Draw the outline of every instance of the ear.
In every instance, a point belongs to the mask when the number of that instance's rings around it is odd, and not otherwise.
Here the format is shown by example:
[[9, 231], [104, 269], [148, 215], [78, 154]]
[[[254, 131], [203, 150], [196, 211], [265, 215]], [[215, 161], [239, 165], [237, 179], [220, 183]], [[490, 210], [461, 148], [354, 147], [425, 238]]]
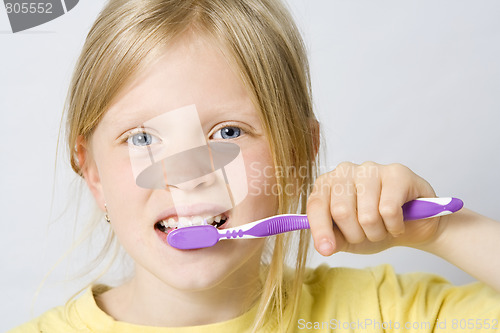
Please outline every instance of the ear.
[[100, 178], [99, 171], [91, 153], [90, 144], [82, 136], [78, 136], [77, 141], [77, 155], [80, 169], [85, 180], [98, 205], [102, 211], [106, 211], [104, 205], [105, 201]]
[[309, 122], [310, 132], [313, 138], [313, 144], [314, 154], [313, 158], [315, 158], [318, 154], [320, 143], [320, 126], [319, 122], [315, 119], [313, 118], [309, 120]]

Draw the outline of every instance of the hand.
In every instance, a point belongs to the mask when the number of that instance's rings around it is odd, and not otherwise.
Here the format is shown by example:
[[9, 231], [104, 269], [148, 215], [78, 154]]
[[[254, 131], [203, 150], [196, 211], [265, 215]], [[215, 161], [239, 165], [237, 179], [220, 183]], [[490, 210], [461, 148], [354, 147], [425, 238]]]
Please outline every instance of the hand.
[[420, 197], [435, 197], [435, 193], [429, 183], [414, 173], [408, 168], [400, 164], [381, 165], [373, 162], [366, 162], [360, 165], [347, 162], [342, 162], [332, 171], [318, 177], [307, 203], [307, 213], [316, 250], [321, 254], [326, 256], [341, 251], [355, 253], [376, 253], [395, 245], [405, 246], [420, 245], [429, 241], [436, 235], [441, 217], [403, 222], [402, 204]]

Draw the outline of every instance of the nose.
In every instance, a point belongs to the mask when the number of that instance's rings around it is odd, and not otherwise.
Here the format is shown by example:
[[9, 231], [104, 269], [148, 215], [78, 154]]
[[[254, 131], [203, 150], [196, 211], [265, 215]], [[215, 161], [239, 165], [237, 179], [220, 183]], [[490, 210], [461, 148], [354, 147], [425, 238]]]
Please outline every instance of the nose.
[[219, 172], [215, 167], [207, 147], [199, 147], [188, 151], [179, 153], [165, 158], [154, 163], [145, 169], [137, 176], [136, 181], [137, 185], [146, 188], [168, 189], [168, 187], [174, 187], [179, 189], [190, 190], [195, 189], [196, 187], [212, 185], [216, 180], [217, 175], [214, 172]]
[[186, 192], [191, 191], [198, 189], [202, 189], [213, 185], [216, 181], [217, 176], [215, 172], [212, 172], [196, 178], [195, 178], [179, 183], [172, 184], [168, 182], [167, 178], [165, 182], [168, 187], [172, 187]]
[[233, 161], [240, 154], [240, 147], [233, 143], [211, 143], [208, 145], [198, 147], [166, 157], [155, 162], [139, 173], [136, 178], [137, 185], [144, 188], [159, 189], [177, 188], [187, 191], [202, 187], [210, 186], [217, 182], [219, 178], [227, 184], [229, 184], [225, 170], [225, 166]]

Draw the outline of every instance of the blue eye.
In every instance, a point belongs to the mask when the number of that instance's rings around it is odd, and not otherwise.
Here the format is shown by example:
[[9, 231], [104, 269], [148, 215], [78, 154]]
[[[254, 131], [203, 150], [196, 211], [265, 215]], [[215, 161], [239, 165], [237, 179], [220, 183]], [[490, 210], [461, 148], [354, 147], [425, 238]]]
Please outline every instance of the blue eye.
[[127, 142], [129, 144], [131, 144], [135, 146], [148, 146], [154, 143], [158, 142], [158, 139], [152, 135], [148, 133], [144, 132], [140, 132], [132, 135], [128, 137]]
[[227, 126], [223, 128], [214, 133], [213, 138], [216, 139], [232, 139], [236, 138], [240, 136], [242, 131], [240, 128], [233, 126]]

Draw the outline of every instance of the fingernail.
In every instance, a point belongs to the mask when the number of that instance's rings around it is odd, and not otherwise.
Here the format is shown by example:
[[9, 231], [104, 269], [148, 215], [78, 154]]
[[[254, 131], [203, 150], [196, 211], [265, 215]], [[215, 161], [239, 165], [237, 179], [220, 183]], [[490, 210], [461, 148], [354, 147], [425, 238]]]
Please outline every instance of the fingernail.
[[334, 251], [333, 250], [334, 248], [332, 242], [327, 240], [325, 240], [321, 242], [318, 249], [320, 253], [325, 255], [329, 254]]

